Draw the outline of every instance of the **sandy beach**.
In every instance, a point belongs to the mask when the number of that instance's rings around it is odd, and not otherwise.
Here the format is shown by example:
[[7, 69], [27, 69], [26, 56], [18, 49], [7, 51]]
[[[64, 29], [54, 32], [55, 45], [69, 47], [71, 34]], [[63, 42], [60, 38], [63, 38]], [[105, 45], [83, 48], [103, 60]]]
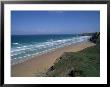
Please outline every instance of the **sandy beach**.
[[54, 63], [56, 60], [56, 59], [60, 58], [61, 55], [65, 52], [76, 52], [84, 49], [91, 46], [93, 46], [96, 44], [87, 41], [85, 42], [83, 42], [68, 46], [61, 48], [56, 49], [55, 51], [44, 54], [43, 55], [37, 56], [22, 63], [11, 66], [11, 76], [16, 77], [31, 77], [40, 76], [41, 73], [45, 73]]

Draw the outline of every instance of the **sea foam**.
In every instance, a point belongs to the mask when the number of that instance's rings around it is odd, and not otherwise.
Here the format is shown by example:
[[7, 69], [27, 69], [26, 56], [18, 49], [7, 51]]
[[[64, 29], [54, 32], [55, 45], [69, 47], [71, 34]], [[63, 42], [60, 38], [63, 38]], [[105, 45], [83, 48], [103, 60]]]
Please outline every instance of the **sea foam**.
[[[24, 61], [38, 55], [41, 55], [48, 52], [54, 51], [55, 49], [70, 45], [76, 43], [81, 42], [87, 40], [89, 40], [87, 39], [91, 37], [89, 36], [80, 36], [76, 37], [72, 37], [67, 39], [63, 39], [55, 40], [51, 39], [45, 42], [41, 42], [37, 43], [39, 42], [34, 42], [30, 44], [24, 45], [19, 45], [18, 47], [14, 47], [11, 51], [11, 63], [12, 65], [23, 62]], [[14, 45], [18, 45], [20, 43], [13, 43]]]

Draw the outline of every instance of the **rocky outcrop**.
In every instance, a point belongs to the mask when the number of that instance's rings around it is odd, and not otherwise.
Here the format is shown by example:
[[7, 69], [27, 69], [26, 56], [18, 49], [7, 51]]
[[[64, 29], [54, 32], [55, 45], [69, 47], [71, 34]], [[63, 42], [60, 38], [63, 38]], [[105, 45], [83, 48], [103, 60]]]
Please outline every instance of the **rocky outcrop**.
[[101, 33], [98, 32], [94, 33], [90, 39], [91, 42], [96, 43], [98, 41], [100, 34]]

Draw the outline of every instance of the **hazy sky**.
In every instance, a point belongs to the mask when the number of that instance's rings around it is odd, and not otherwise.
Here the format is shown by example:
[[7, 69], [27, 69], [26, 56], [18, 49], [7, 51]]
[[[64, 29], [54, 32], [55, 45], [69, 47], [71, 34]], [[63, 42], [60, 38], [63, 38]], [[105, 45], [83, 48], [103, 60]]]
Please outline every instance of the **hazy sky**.
[[100, 30], [100, 12], [98, 11], [12, 11], [11, 14], [11, 24], [12, 34], [20, 35], [29, 34], [72, 34], [76, 33], [91, 32], [95, 32]]

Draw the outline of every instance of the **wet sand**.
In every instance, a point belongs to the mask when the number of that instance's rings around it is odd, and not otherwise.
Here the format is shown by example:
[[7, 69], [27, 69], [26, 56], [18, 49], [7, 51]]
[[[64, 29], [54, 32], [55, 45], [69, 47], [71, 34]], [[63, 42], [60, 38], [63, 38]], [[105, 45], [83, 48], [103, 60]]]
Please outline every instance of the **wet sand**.
[[84, 49], [91, 46], [93, 46], [96, 44], [86, 41], [84, 42], [83, 42], [72, 45], [61, 48], [56, 49], [55, 51], [44, 54], [39, 56], [33, 57], [33, 58], [26, 61], [22, 63], [11, 66], [11, 76], [16, 77], [34, 77], [39, 76], [43, 73], [44, 73], [53, 65], [56, 60], [56, 59], [60, 58], [61, 55], [65, 52], [76, 52]]

